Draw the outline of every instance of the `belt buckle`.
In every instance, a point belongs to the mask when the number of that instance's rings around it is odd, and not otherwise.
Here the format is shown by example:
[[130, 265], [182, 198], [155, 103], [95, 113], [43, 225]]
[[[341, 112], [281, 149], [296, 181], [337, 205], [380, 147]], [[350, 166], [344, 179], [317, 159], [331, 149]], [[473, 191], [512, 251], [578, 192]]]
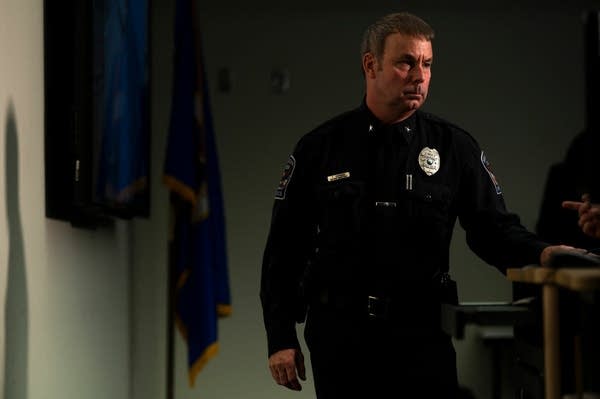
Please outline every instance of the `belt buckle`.
[[369, 318], [373, 319], [384, 318], [387, 316], [387, 304], [383, 300], [378, 297], [374, 296], [368, 296], [367, 306], [367, 310]]

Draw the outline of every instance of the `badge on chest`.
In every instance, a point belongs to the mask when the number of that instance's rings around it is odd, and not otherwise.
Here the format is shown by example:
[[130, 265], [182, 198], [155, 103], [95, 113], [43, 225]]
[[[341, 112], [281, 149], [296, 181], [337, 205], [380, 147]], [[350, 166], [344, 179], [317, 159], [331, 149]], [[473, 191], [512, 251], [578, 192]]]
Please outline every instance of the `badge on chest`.
[[440, 166], [440, 157], [438, 152], [436, 149], [432, 149], [428, 147], [424, 147], [419, 154], [418, 159], [419, 165], [424, 172], [429, 176], [433, 175], [439, 170]]

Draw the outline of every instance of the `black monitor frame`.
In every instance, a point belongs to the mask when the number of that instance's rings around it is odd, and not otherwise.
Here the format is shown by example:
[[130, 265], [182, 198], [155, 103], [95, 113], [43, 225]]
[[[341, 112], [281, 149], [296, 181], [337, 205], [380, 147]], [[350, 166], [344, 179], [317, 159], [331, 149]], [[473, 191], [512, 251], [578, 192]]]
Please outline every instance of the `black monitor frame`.
[[[101, 203], [95, 199], [95, 172], [98, 149], [98, 116], [95, 112], [97, 99], [93, 91], [98, 90], [97, 67], [98, 60], [94, 60], [94, 7], [102, 6], [103, 0], [84, 1], [70, 0], [59, 2], [44, 0], [44, 26], [45, 142], [45, 185], [46, 217], [66, 221], [77, 227], [95, 227], [111, 222], [113, 217], [128, 218], [138, 216], [145, 217], [149, 216], [149, 179], [145, 200], [131, 207], [117, 207], [112, 204]], [[150, 124], [147, 120], [147, 139], [144, 150], [150, 160]], [[150, 71], [150, 47], [148, 43], [147, 67]], [[148, 1], [148, 19], [146, 27], [150, 26], [150, 1]], [[148, 94], [145, 106], [149, 109], [150, 103]], [[150, 42], [149, 28], [146, 41]], [[148, 175], [151, 168], [148, 163]]]

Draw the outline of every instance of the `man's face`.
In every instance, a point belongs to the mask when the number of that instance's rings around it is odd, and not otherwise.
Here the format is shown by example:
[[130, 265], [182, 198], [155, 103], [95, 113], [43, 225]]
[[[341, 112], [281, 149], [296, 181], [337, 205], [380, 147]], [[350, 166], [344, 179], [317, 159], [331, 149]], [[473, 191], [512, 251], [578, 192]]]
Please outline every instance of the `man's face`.
[[418, 109], [424, 102], [427, 96], [431, 73], [431, 67], [433, 55], [431, 42], [424, 39], [404, 35], [400, 33], [393, 33], [386, 38], [383, 55], [380, 60], [373, 58], [372, 68], [367, 68], [366, 72], [373, 98], [378, 102], [394, 108], [401, 112], [405, 112]]

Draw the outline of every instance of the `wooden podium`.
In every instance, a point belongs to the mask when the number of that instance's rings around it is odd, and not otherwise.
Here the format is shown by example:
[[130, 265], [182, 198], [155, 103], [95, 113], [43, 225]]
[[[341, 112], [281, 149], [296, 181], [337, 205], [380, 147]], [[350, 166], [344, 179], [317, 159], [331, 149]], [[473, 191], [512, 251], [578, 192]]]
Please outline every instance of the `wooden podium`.
[[544, 373], [545, 395], [546, 399], [560, 399], [561, 392], [560, 347], [559, 342], [560, 326], [559, 303], [559, 288], [580, 292], [592, 291], [600, 289], [600, 267], [586, 268], [561, 268], [527, 267], [525, 268], [512, 268], [507, 270], [507, 278], [514, 282], [526, 283], [542, 285], [543, 307], [544, 364]]

